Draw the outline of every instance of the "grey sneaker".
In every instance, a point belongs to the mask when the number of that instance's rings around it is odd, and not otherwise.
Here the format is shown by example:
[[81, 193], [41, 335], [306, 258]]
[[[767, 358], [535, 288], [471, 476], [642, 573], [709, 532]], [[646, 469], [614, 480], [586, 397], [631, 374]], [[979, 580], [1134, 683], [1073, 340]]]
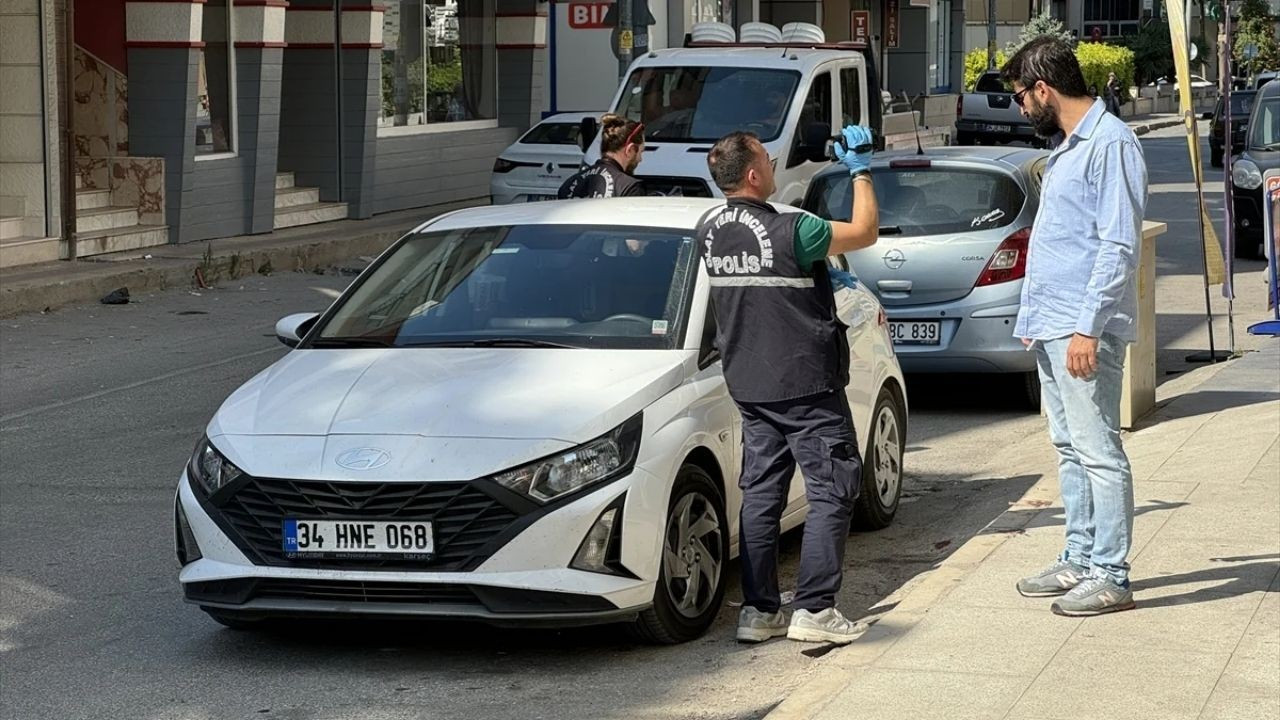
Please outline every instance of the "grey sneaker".
[[1136, 605], [1131, 590], [1116, 584], [1113, 580], [1094, 577], [1088, 577], [1063, 597], [1055, 601], [1051, 607], [1053, 613], [1065, 616], [1090, 616], [1133, 609]]
[[788, 623], [785, 614], [781, 611], [774, 613], [766, 613], [749, 606], [744, 606], [741, 611], [736, 634], [736, 639], [740, 642], [758, 643], [787, 634]]
[[816, 613], [797, 608], [793, 613], [790, 626], [786, 634], [789, 639], [804, 642], [822, 642], [843, 645], [850, 643], [863, 633], [856, 623], [844, 617], [836, 608], [832, 607]]
[[1065, 560], [1060, 560], [1037, 574], [1019, 580], [1016, 585], [1017, 591], [1025, 597], [1044, 597], [1064, 595], [1077, 586], [1088, 577], [1088, 570]]

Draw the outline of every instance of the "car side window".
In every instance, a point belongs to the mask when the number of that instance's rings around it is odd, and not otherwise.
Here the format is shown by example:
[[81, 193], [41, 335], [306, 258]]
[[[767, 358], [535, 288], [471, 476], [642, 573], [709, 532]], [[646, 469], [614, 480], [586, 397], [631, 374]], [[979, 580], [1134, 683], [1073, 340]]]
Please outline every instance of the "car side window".
[[843, 126], [859, 124], [862, 118], [861, 101], [861, 91], [862, 83], [860, 70], [856, 67], [847, 67], [840, 71], [842, 122]]
[[812, 124], [819, 123], [830, 125], [832, 118], [832, 76], [828, 71], [816, 76], [803, 104], [788, 164], [788, 168], [798, 166], [806, 160], [800, 150], [806, 139], [805, 135], [807, 130]]

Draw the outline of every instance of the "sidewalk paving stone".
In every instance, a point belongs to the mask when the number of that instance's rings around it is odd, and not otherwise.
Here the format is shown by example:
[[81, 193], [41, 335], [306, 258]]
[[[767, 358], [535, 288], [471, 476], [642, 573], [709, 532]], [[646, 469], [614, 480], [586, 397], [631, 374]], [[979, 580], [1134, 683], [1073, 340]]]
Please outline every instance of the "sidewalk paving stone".
[[[852, 679], [858, 684], [858, 700], [855, 714], [842, 707], [831, 706], [816, 716], [817, 720], [848, 720], [853, 717], [881, 720], [1000, 720], [1016, 701], [1026, 685], [1025, 678], [996, 676], [987, 674], [884, 669], [866, 669], [858, 672]], [[911, 691], [905, 694], [902, 689], [910, 687]]]
[[948, 672], [963, 670], [979, 671], [985, 674], [1033, 677], [1047, 664], [1080, 622], [1050, 614], [1043, 603], [1038, 609], [1031, 603], [1025, 603], [1022, 609], [991, 608], [976, 613], [972, 608], [947, 603], [930, 612], [921, 623], [886, 652], [876, 664], [880, 667]]

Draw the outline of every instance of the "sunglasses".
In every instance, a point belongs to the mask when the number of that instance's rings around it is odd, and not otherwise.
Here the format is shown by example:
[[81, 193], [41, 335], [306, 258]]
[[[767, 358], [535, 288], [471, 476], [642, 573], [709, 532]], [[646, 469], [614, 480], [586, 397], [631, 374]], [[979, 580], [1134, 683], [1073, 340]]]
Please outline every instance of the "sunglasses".
[[1034, 83], [1020, 91], [1013, 93], [1011, 97], [1014, 103], [1020, 108], [1024, 106], [1024, 101], [1026, 94], [1036, 87]]

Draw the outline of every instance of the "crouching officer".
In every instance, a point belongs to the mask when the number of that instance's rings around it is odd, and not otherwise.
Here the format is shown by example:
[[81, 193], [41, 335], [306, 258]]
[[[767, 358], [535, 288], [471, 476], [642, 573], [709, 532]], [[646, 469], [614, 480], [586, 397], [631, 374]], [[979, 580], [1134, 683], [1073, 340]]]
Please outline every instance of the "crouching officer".
[[557, 199], [626, 197], [643, 195], [643, 183], [632, 175], [642, 159], [644, 148], [643, 124], [615, 114], [605, 114], [601, 121], [601, 159], [568, 179], [559, 190]]
[[[744, 603], [737, 630], [738, 641], [759, 642], [784, 634], [793, 640], [845, 644], [854, 638], [854, 625], [835, 608], [854, 501], [860, 490], [862, 460], [845, 391], [850, 376], [846, 327], [838, 317], [826, 258], [873, 245], [878, 235], [878, 208], [869, 175], [871, 133], [863, 127], [848, 127], [842, 132], [844, 149], [837, 145], [837, 156], [853, 175], [852, 221], [828, 222], [806, 213], [780, 213], [765, 201], [776, 191], [771, 160], [755, 135], [738, 131], [719, 140], [708, 155], [709, 171], [728, 202], [701, 220], [698, 231], [718, 328], [716, 338], [727, 386], [742, 415], [744, 448], [740, 542]], [[790, 623], [781, 611], [777, 564], [781, 518], [797, 463], [804, 477], [808, 504], [794, 608]]]

